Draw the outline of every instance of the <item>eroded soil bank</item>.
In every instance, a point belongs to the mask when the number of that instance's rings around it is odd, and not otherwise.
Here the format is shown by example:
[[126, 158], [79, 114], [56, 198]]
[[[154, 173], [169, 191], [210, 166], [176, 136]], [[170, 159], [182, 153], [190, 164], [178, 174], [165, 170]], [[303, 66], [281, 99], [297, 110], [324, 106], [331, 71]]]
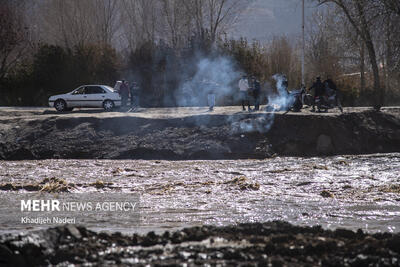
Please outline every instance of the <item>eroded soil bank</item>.
[[146, 235], [122, 235], [118, 233], [109, 234], [105, 233], [95, 233], [83, 227], [77, 227], [70, 225], [18, 235], [4, 235], [0, 237], [0, 265], [7, 266], [22, 266], [53, 265], [59, 264], [66, 267], [69, 262], [79, 266], [90, 266], [94, 265], [123, 266], [133, 265], [138, 266], [173, 266], [183, 264], [187, 266], [209, 265], [230, 266], [365, 266], [398, 266], [400, 259], [400, 234], [379, 233], [371, 235], [359, 230], [355, 232], [343, 229], [325, 230], [318, 226], [310, 227], [298, 227], [285, 222], [275, 221], [275, 222], [244, 224], [223, 227], [207, 226], [187, 228], [173, 232], [166, 232], [161, 235], [151, 232]]
[[[232, 112], [220, 106], [221, 111], [213, 113], [197, 112], [187, 112], [184, 108], [173, 110], [165, 109], [165, 113], [154, 114], [153, 110], [142, 110], [137, 113], [124, 113], [120, 112], [108, 113], [78, 111], [67, 114], [60, 114], [49, 111], [35, 112], [0, 110], [0, 159], [12, 160], [27, 159], [69, 158], [78, 159], [228, 159], [251, 158], [267, 158], [274, 155], [291, 156], [304, 156], [396, 152], [400, 151], [400, 109], [379, 112], [367, 111], [352, 111], [341, 114], [333, 113], [327, 114], [297, 113]], [[168, 117], [168, 112], [174, 113]]]

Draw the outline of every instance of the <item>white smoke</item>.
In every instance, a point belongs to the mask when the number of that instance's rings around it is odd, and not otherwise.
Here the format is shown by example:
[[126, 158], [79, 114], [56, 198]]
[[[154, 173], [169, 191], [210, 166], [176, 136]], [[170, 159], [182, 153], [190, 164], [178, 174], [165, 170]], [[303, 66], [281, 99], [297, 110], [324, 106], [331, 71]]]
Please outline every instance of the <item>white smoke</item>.
[[[241, 74], [239, 69], [230, 57], [219, 55], [215, 57], [199, 57], [194, 61], [195, 67], [195, 71], [193, 75], [182, 73], [182, 77], [191, 77], [181, 81], [179, 88], [175, 93], [174, 97], [178, 106], [202, 106], [207, 105], [207, 93], [212, 92], [216, 95], [217, 101], [227, 97], [234, 96], [234, 101], [239, 92], [238, 84]], [[229, 118], [233, 135], [234, 134], [249, 132], [258, 132], [265, 133], [270, 130], [274, 122], [276, 111], [286, 111], [293, 104], [294, 98], [288, 93], [287, 86], [287, 80], [285, 76], [281, 74], [276, 74], [271, 77], [276, 81], [277, 93], [268, 95], [267, 113], [264, 113], [260, 116], [244, 119], [243, 116], [233, 116]]]
[[232, 59], [226, 56], [218, 56], [214, 58], [208, 57], [204, 57], [194, 62], [196, 69], [195, 73], [192, 77], [181, 82], [181, 85], [175, 94], [176, 103], [180, 106], [201, 106], [207, 104], [207, 94], [212, 92], [216, 95], [217, 101], [225, 97], [235, 94], [235, 86], [240, 75], [240, 73], [237, 69]]
[[256, 132], [265, 133], [269, 131], [274, 123], [276, 111], [286, 111], [293, 105], [294, 101], [294, 97], [288, 92], [286, 75], [280, 74], [276, 74], [271, 77], [276, 81], [277, 94], [269, 95], [267, 96], [268, 100], [268, 104], [266, 108], [267, 113], [262, 116], [255, 119], [248, 119], [237, 122], [232, 123], [232, 128], [234, 133], [247, 132]]
[[276, 81], [277, 93], [278, 94], [274, 95], [268, 96], [268, 102], [270, 106], [271, 106], [273, 110], [284, 111], [288, 110], [291, 106], [293, 103], [293, 97], [288, 93], [287, 80], [285, 75], [281, 74], [276, 74], [271, 77]]

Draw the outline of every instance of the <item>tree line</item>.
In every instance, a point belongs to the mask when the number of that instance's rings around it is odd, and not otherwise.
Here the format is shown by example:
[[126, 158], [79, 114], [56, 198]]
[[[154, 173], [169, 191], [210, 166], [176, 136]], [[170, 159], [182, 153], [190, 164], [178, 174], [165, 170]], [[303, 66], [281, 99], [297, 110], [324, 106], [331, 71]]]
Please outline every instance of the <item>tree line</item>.
[[[139, 81], [143, 105], [152, 106], [175, 105], [173, 101], [164, 101], [168, 96], [173, 95], [184, 79], [189, 79], [195, 72], [195, 61], [200, 57], [212, 57], [218, 54], [230, 58], [239, 72], [255, 75], [268, 88], [273, 82], [270, 77], [276, 73], [285, 73], [289, 80], [289, 88], [299, 88], [301, 81], [301, 42], [299, 35], [287, 35], [275, 36], [265, 42], [242, 39], [233, 39], [228, 37], [235, 23], [240, 23], [240, 14], [253, 2], [249, 0], [71, 0], [17, 1], [3, 0], [0, 9], [0, 105], [45, 105], [49, 95], [65, 92], [83, 84], [92, 83], [114, 85], [115, 80], [123, 78]], [[349, 105], [373, 105], [378, 108], [384, 104], [392, 104], [400, 99], [400, 26], [400, 3], [395, 0], [309, 0], [309, 4], [315, 4], [315, 13], [306, 20], [306, 83], [310, 84], [317, 76], [333, 78], [343, 91], [345, 103]]]

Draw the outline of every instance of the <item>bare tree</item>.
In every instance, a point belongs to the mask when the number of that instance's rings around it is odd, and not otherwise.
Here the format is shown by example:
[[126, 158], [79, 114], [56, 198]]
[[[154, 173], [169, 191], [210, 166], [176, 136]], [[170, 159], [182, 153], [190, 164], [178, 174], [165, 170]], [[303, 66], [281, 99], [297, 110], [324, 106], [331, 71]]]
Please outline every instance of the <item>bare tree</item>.
[[44, 35], [50, 35], [49, 37], [44, 36], [44, 40], [51, 38], [49, 41], [52, 43], [58, 44], [68, 48], [71, 48], [77, 45], [81, 46], [94, 40], [92, 17], [93, 12], [92, 8], [93, 4], [89, 1], [69, 0], [71, 1], [55, 0], [44, 1], [42, 12], [43, 17]]
[[4, 78], [12, 68], [14, 68], [24, 55], [27, 47], [27, 28], [24, 24], [21, 10], [23, 10], [23, 1], [2, 1], [2, 5], [0, 7], [0, 80], [4, 79]]
[[131, 50], [135, 49], [137, 45], [138, 39], [142, 39], [142, 36], [138, 26], [140, 22], [139, 21], [139, 17], [137, 13], [138, 5], [139, 5], [138, 1], [122, 0], [121, 5], [122, 12], [121, 17], [123, 32], [123, 37], [126, 41], [129, 48]]
[[210, 33], [211, 35], [211, 41], [215, 41], [217, 34], [217, 32], [221, 26], [225, 19], [228, 19], [235, 7], [238, 3], [237, 1], [232, 1], [228, 7], [228, 5], [227, 0], [208, 0], [207, 3], [208, 16]]
[[[384, 73], [385, 85], [386, 89], [391, 90], [396, 89], [400, 83], [400, 75], [398, 75], [400, 68], [400, 30], [398, 26], [400, 25], [400, 2], [391, 0], [378, 0], [381, 4], [381, 16], [380, 23], [377, 28], [379, 36], [383, 36], [382, 49], [381, 53], [382, 55], [382, 61]], [[397, 78], [397, 85], [396, 83]]]
[[107, 44], [110, 45], [114, 36], [120, 25], [120, 16], [118, 8], [118, 0], [93, 0], [92, 4], [93, 4], [91, 11], [92, 11], [94, 16], [95, 26], [94, 30], [97, 40], [103, 44]]
[[119, 27], [119, 14], [118, 5], [119, 1], [115, 0], [71, 0], [67, 1], [61, 0], [45, 0], [40, 4], [41, 13], [35, 15], [43, 17], [41, 27], [43, 30], [42, 35], [42, 39], [50, 43], [54, 43], [69, 48], [76, 46], [80, 46], [91, 43], [111, 44], [112, 39]]
[[333, 3], [337, 5], [344, 13], [351, 24], [357, 33], [362, 39], [367, 49], [372, 70], [374, 79], [375, 102], [374, 106], [376, 110], [379, 110], [383, 104], [383, 93], [381, 89], [379, 71], [377, 57], [371, 29], [371, 24], [376, 16], [376, 8], [373, 1], [361, 0], [319, 0], [320, 3]]
[[194, 26], [194, 32], [199, 36], [202, 34], [205, 28], [205, 21], [204, 12], [205, 0], [185, 0], [184, 3], [186, 11], [190, 16], [192, 18], [192, 22]]
[[124, 37], [128, 44], [130, 50], [133, 50], [139, 46], [148, 42], [153, 44], [156, 39], [156, 34], [159, 22], [160, 9], [159, 0], [122, 0], [121, 5], [122, 26], [124, 31]]
[[246, 0], [186, 0], [185, 3], [186, 8], [189, 13], [194, 20], [195, 29], [197, 34], [200, 35], [205, 31], [209, 33], [213, 43], [217, 39], [218, 35], [225, 31], [232, 26], [233, 22], [236, 20], [240, 13], [249, 2]]
[[184, 41], [184, 39], [188, 39], [190, 35], [191, 29], [192, 31], [191, 24], [193, 18], [189, 16], [185, 9], [181, 7], [185, 5], [186, 0], [161, 0], [163, 4], [163, 14], [165, 18], [166, 24], [168, 27], [167, 33], [168, 32], [168, 36], [170, 40], [173, 47], [176, 47]]
[[286, 37], [275, 37], [269, 46], [268, 52], [269, 63], [271, 70], [272, 74], [280, 72], [285, 73], [289, 73], [290, 69], [290, 66], [293, 55], [291, 47], [289, 41]]
[[339, 20], [335, 10], [327, 9], [325, 10], [317, 10], [311, 17], [307, 24], [307, 59], [308, 67], [314, 77], [317, 76], [330, 76], [334, 78], [338, 77], [342, 71], [341, 65], [339, 63], [341, 59], [346, 55], [342, 45], [343, 39], [340, 31], [338, 31], [337, 27]]
[[336, 11], [341, 12], [336, 14], [337, 20], [335, 26], [340, 33], [339, 35], [341, 42], [337, 45], [342, 51], [341, 60], [341, 64], [344, 71], [348, 73], [352, 73], [358, 69], [360, 73], [360, 94], [364, 94], [366, 87], [366, 62], [365, 60], [366, 56], [365, 45], [360, 37], [354, 30], [352, 25], [348, 21], [343, 13], [338, 10]]
[[386, 10], [388, 10], [392, 12], [398, 14], [396, 15], [400, 15], [400, 1], [396, 0], [378, 0], [385, 6]]

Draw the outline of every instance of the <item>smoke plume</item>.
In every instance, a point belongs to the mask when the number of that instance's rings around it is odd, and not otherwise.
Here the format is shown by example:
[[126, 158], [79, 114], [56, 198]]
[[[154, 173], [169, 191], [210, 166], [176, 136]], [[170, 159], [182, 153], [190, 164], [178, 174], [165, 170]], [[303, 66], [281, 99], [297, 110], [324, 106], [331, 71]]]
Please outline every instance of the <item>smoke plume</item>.
[[226, 56], [218, 56], [213, 58], [209, 57], [197, 58], [193, 63], [195, 66], [195, 71], [194, 75], [186, 75], [182, 72], [182, 77], [191, 77], [182, 81], [178, 89], [175, 94], [176, 103], [180, 106], [203, 106], [207, 104], [207, 94], [213, 92], [216, 96], [217, 101], [226, 100], [225, 98], [235, 95], [236, 83], [240, 76], [240, 72], [234, 63], [232, 59]]
[[271, 77], [276, 81], [277, 94], [271, 94], [267, 96], [268, 102], [266, 109], [267, 113], [265, 113], [262, 117], [258, 117], [255, 119], [248, 119], [237, 122], [232, 123], [232, 128], [235, 133], [244, 132], [259, 132], [264, 133], [268, 132], [271, 128], [274, 122], [275, 116], [275, 111], [285, 111], [289, 109], [292, 105], [294, 100], [293, 96], [288, 93], [287, 89], [287, 81], [285, 76], [281, 74], [276, 74]]

